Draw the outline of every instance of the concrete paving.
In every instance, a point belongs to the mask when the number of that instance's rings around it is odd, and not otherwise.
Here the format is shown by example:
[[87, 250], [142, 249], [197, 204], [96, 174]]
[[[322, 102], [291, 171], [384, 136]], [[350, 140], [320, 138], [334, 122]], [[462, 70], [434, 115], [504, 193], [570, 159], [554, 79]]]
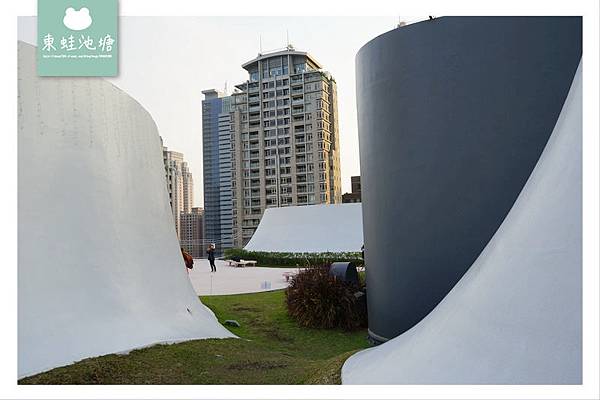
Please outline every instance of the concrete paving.
[[287, 272], [295, 273], [299, 268], [290, 268], [238, 267], [230, 267], [225, 261], [216, 260], [217, 273], [210, 273], [210, 266], [207, 259], [194, 259], [194, 268], [190, 271], [189, 276], [194, 289], [198, 295], [224, 295], [231, 294], [252, 293], [285, 288], [289, 285], [283, 274]]

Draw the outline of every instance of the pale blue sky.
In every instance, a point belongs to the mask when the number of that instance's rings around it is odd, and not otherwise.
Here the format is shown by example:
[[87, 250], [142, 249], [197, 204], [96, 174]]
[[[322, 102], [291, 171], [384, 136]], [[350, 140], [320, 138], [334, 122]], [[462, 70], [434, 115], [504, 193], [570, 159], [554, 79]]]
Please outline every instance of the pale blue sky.
[[[308, 51], [335, 77], [338, 87], [338, 109], [340, 116], [340, 132], [342, 187], [344, 192], [350, 191], [350, 176], [360, 174], [356, 112], [355, 83], [355, 54], [364, 44], [375, 37], [394, 28], [398, 22], [398, 16], [382, 17], [121, 17], [119, 26], [120, 54], [119, 76], [111, 81], [139, 101], [152, 115], [167, 146], [173, 150], [183, 152], [194, 177], [194, 205], [203, 205], [202, 170], [202, 129], [201, 112], [202, 90], [213, 88], [223, 90], [226, 81], [230, 90], [248, 77], [240, 65], [257, 56], [261, 36], [263, 52], [286, 46], [286, 30], [291, 43], [299, 50]], [[35, 45], [36, 17], [20, 17], [18, 21], [18, 38]]]

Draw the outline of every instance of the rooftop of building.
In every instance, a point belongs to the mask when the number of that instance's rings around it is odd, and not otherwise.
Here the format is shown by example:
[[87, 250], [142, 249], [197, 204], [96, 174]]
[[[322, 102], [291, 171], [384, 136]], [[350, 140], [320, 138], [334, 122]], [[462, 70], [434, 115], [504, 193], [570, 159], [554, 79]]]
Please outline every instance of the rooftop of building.
[[225, 93], [218, 91], [215, 89], [206, 89], [208, 90], [203, 90], [201, 93], [205, 95], [205, 100], [210, 100], [216, 98], [225, 97], [226, 95]]
[[295, 49], [292, 45], [289, 45], [283, 49], [279, 49], [265, 53], [258, 53], [257, 57], [241, 65], [244, 69], [249, 70], [256, 64], [260, 61], [275, 57], [286, 55], [293, 55], [304, 56], [317, 66], [318, 69], [322, 68], [321, 64], [311, 55], [307, 52], [299, 51]]

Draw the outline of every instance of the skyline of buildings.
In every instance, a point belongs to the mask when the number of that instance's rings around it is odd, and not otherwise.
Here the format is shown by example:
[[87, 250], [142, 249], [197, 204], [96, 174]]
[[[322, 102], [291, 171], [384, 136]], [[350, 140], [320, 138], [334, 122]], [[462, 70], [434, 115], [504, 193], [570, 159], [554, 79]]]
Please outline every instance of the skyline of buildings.
[[205, 98], [202, 103], [203, 133], [205, 230], [207, 239], [215, 239], [224, 247], [241, 247], [247, 243], [255, 231], [266, 208], [303, 205], [341, 203], [341, 178], [339, 152], [339, 134], [337, 106], [337, 89], [335, 80], [311, 55], [289, 46], [282, 50], [260, 55], [241, 66], [248, 72], [248, 80], [235, 86], [236, 90], [230, 96], [212, 89], [203, 91]]
[[181, 223], [180, 225], [181, 218], [180, 217], [181, 213], [190, 213], [192, 209], [194, 200], [193, 191], [193, 178], [187, 164], [184, 160], [183, 153], [170, 150], [163, 143], [163, 160], [165, 168], [166, 183], [177, 235], [180, 239]]

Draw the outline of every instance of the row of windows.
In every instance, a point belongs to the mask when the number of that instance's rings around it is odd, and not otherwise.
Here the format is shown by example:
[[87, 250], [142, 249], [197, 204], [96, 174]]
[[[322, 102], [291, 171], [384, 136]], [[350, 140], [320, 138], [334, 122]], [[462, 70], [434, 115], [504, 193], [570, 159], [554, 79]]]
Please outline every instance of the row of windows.
[[288, 86], [289, 82], [289, 79], [285, 78], [287, 79], [278, 79], [275, 81], [264, 82], [263, 85], [263, 89], [271, 89], [275, 87], [277, 87]]
[[268, 127], [280, 125], [288, 125], [290, 122], [290, 118], [280, 118], [276, 120], [269, 120], [263, 121], [263, 127]]
[[289, 89], [285, 88], [283, 89], [279, 89], [270, 91], [266, 91], [262, 93], [262, 98], [263, 100], [273, 98], [275, 97], [288, 96], [290, 92]]
[[288, 108], [284, 108], [282, 109], [278, 109], [276, 112], [275, 110], [265, 111], [263, 113], [263, 118], [272, 118], [272, 117], [288, 115], [290, 114], [290, 109]]
[[[308, 203], [309, 204], [315, 204], [316, 194], [298, 194], [297, 197], [297, 203], [300, 204]], [[292, 196], [286, 195], [282, 195], [280, 198], [280, 205], [284, 206], [293, 204]], [[273, 206], [277, 205], [277, 197], [271, 197], [266, 199], [266, 203], [267, 207], [269, 206]], [[320, 195], [320, 199], [323, 203], [327, 202], [329, 197], [327, 193], [323, 193]]]
[[263, 102], [263, 108], [274, 108], [277, 104], [277, 107], [282, 107], [289, 106], [290, 102], [289, 98], [284, 98], [282, 99], [272, 100]]

